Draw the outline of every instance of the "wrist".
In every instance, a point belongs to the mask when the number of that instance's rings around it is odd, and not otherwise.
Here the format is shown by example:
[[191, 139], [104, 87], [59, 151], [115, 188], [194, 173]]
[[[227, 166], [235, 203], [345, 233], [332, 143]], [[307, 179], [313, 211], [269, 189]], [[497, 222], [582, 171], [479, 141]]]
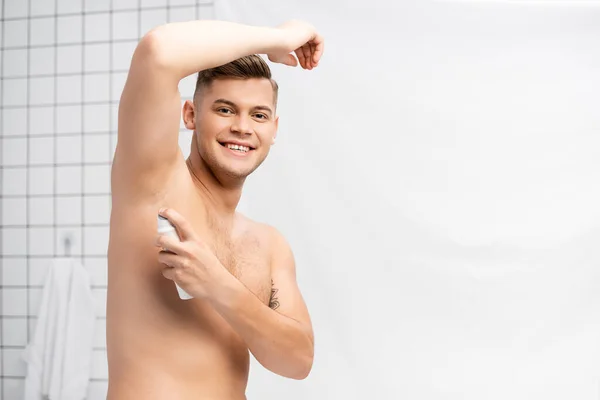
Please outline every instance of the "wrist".
[[260, 50], [256, 53], [261, 54], [268, 54], [284, 52], [288, 52], [289, 45], [288, 42], [286, 32], [281, 29], [274, 27], [259, 27], [260, 32], [259, 36], [259, 40], [261, 44]]
[[234, 276], [221, 265], [222, 271], [215, 280], [215, 284], [211, 286], [206, 299], [217, 309], [224, 307], [229, 307], [237, 301], [237, 297], [240, 292], [240, 286], [242, 283]]

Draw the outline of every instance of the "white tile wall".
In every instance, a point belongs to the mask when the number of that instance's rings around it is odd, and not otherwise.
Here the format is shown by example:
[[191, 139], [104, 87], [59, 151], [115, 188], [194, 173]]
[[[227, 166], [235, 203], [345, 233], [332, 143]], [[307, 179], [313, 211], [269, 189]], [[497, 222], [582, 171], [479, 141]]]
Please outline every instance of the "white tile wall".
[[27, 322], [25, 318], [2, 318], [2, 333], [3, 345], [10, 346], [25, 346], [27, 343]]
[[82, 72], [82, 45], [66, 45], [57, 47], [57, 73], [78, 73]]
[[[21, 377], [26, 373], [20, 356], [28, 338], [35, 330], [37, 319], [18, 317], [37, 314], [43, 284], [54, 256], [64, 256], [64, 237], [71, 237], [71, 254], [80, 257], [90, 275], [98, 318], [95, 330], [93, 361], [93, 379], [88, 388], [88, 400], [105, 399], [107, 390], [106, 338], [105, 334], [108, 228], [111, 204], [110, 191], [110, 166], [117, 140], [118, 102], [139, 37], [155, 26], [171, 21], [189, 21], [210, 8], [205, 6], [199, 11], [195, 5], [208, 0], [4, 0], [5, 18], [24, 18], [29, 14], [35, 18], [4, 21], [0, 39], [4, 46], [0, 61], [3, 73], [1, 122], [2, 134], [2, 239], [2, 317], [0, 345], [17, 348], [2, 348], [1, 375]], [[23, 379], [3, 378], [0, 398], [17, 399], [23, 396]], [[180, 84], [182, 97], [191, 98], [196, 76], [191, 76]], [[185, 154], [189, 151], [190, 135], [183, 133], [179, 139]]]
[[25, 165], [27, 158], [27, 138], [7, 138], [2, 140], [2, 162], [3, 166]]
[[128, 10], [137, 9], [138, 7], [139, 0], [123, 0], [115, 1], [113, 0], [113, 10]]
[[[60, 134], [71, 133], [80, 133], [82, 125], [81, 107], [79, 104], [74, 106], [57, 106], [56, 111], [56, 133], [60, 135]], [[57, 143], [57, 148], [59, 150], [61, 145]]]
[[119, 101], [121, 94], [126, 82], [127, 76], [127, 72], [121, 72], [117, 73], [112, 73], [112, 86], [111, 91], [112, 95], [111, 101]]
[[157, 9], [141, 10], [140, 32], [142, 36], [155, 27], [164, 24], [168, 22], [167, 17], [167, 8], [161, 8]]
[[167, 4], [167, 0], [141, 0], [141, 6], [142, 8], [149, 7], [165, 7]]
[[53, 167], [35, 167], [31, 166], [30, 170], [28, 182], [28, 188], [29, 194], [36, 195], [53, 195], [54, 176]]
[[50, 77], [31, 77], [29, 81], [29, 104], [34, 105], [45, 105], [52, 104], [54, 100], [55, 83], [54, 78]]
[[169, 22], [183, 22], [192, 20], [196, 19], [196, 14], [195, 7], [179, 7], [175, 8], [171, 8], [170, 11]]
[[2, 215], [2, 225], [26, 225], [26, 202], [23, 201], [23, 198], [7, 198], [3, 200]]
[[[54, 105], [49, 106], [43, 106], [39, 107], [31, 108], [29, 112], [29, 133], [31, 136], [49, 134], [53, 133], [54, 119], [55, 121], [54, 112]], [[24, 121], [22, 124], [25, 126]]]
[[109, 195], [101, 195], [99, 196], [88, 196], [84, 197], [84, 211], [85, 209], [84, 222], [86, 224], [96, 224], [105, 223], [109, 220], [110, 216], [110, 199]]
[[138, 11], [120, 11], [112, 14], [112, 35], [113, 39], [117, 40], [121, 40], [128, 39], [137, 40], [139, 32], [138, 15]]
[[54, 238], [55, 232], [52, 227], [29, 227], [28, 254], [36, 256], [46, 256], [54, 254]]
[[71, 75], [69, 76], [60, 76], [56, 78], [57, 86], [57, 97], [56, 99], [58, 104], [68, 104], [77, 103], [81, 102], [82, 98], [82, 77], [78, 75]]
[[171, 6], [186, 5], [194, 5], [196, 2], [196, 0], [170, 0], [170, 4]]
[[4, 137], [14, 135], [26, 135], [27, 110], [24, 108], [16, 108], [12, 109], [2, 109], [2, 134]]
[[[76, 136], [73, 135], [69, 136], [58, 136], [55, 138], [56, 142], [56, 161], [58, 164], [71, 163], [80, 163], [82, 160], [81, 147], [82, 149], [82, 139], [80, 135]], [[58, 129], [59, 132], [69, 132], [66, 130]], [[82, 109], [78, 106], [73, 108]]]
[[131, 62], [131, 59], [137, 43], [136, 41], [128, 41], [126, 42], [119, 42], [113, 43], [112, 48], [112, 70], [128, 70]]
[[82, 0], [58, 0], [57, 9], [59, 14], [70, 13], [81, 13], [83, 4]]
[[28, 2], [20, 0], [5, 0], [4, 9], [4, 18], [13, 18], [26, 17], [28, 14]]
[[25, 106], [27, 102], [27, 80], [24, 78], [20, 79], [5, 79], [3, 82], [3, 94], [2, 92], [3, 104], [5, 106]]
[[85, 12], [89, 12], [108, 11], [110, 10], [111, 0], [84, 0], [84, 8]]
[[110, 109], [108, 104], [86, 104], [83, 111], [84, 125], [84, 132], [107, 132], [109, 129], [109, 123], [108, 118]]
[[52, 164], [54, 159], [54, 138], [50, 137], [33, 137], [29, 139], [29, 164]]
[[57, 34], [56, 43], [62, 44], [69, 43], [81, 43], [83, 40], [83, 19], [81, 15], [68, 15], [64, 16], [57, 16]]
[[55, 198], [50, 196], [46, 197], [32, 197], [28, 199], [29, 219], [29, 223], [32, 225], [52, 225], [54, 220], [54, 204]]
[[26, 178], [27, 172], [26, 168], [12, 168], [10, 169], [3, 169], [3, 173], [2, 186], [3, 195], [25, 195], [27, 190], [27, 180]]
[[39, 48], [31, 48], [29, 51], [30, 66], [29, 64], [30, 73], [31, 75], [54, 74], [55, 56], [55, 52], [54, 48], [48, 47], [41, 47]]
[[31, 16], [38, 16], [42, 15], [46, 16], [49, 15], [54, 14], [56, 6], [56, 0], [32, 0], [31, 3]]
[[110, 48], [109, 44], [99, 43], [101, 44], [92, 44], [86, 45], [85, 57], [85, 61], [84, 68], [85, 72], [108, 72], [110, 69], [109, 60], [110, 52]]
[[88, 166], [87, 164], [84, 168], [84, 194], [102, 194], [110, 192], [110, 165], [98, 165]]
[[[31, 34], [30, 43], [32, 46], [47, 45], [52, 45], [54, 41], [55, 35], [55, 21], [54, 17], [48, 17], [44, 18], [39, 18], [31, 19]], [[26, 41], [23, 45], [27, 45]]]
[[107, 250], [108, 246], [108, 238], [109, 232], [108, 227], [84, 227], [84, 246], [83, 250], [85, 254], [90, 255], [106, 255]]
[[89, 134], [84, 136], [84, 159], [88, 162], [102, 162], [109, 163], [111, 159], [109, 152], [110, 152], [110, 133], [102, 133], [100, 134]]
[[24, 258], [9, 258], [4, 261], [2, 268], [2, 282], [4, 286], [23, 286], [27, 285], [27, 274], [26, 276], [27, 260]]
[[44, 284], [47, 275], [48, 269], [52, 262], [52, 258], [33, 258], [29, 260], [29, 284], [38, 286]]
[[24, 379], [17, 379], [5, 378], [3, 381], [4, 391], [4, 395], [7, 399], [20, 399], [23, 397], [24, 389]]
[[27, 312], [27, 289], [21, 288], [4, 288], [2, 292], [2, 316], [25, 316]]
[[9, 349], [5, 348], [2, 352], [3, 362], [3, 370], [5, 375], [12, 376], [21, 376], [25, 375], [26, 371], [26, 365], [21, 356], [23, 351], [19, 349]]
[[[109, 80], [109, 74], [108, 73], [104, 74], [92, 74], [84, 76], [84, 102], [109, 102], [109, 91], [110, 87]], [[106, 118], [106, 114], [104, 117]]]
[[27, 74], [28, 54], [27, 49], [8, 49], [4, 51], [3, 58], [3, 70], [2, 72], [4, 77], [8, 77], [23, 76]]
[[82, 168], [78, 166], [58, 166], [56, 169], [56, 194], [77, 194], [81, 193], [82, 189], [81, 178], [82, 180]]
[[85, 14], [85, 24], [84, 37], [86, 42], [94, 42], [101, 41], [105, 42], [109, 41], [110, 29], [110, 13], [101, 13], [99, 14]]
[[74, 196], [72, 197], [58, 197], [56, 200], [56, 220], [57, 224], [64, 225], [68, 225], [81, 224], [82, 220], [82, 198], [79, 196]]
[[[10, 20], [8, 21], [4, 21], [4, 44], [5, 48], [26, 46], [28, 39], [28, 27], [27, 20]], [[32, 39], [34, 37], [32, 34]]]

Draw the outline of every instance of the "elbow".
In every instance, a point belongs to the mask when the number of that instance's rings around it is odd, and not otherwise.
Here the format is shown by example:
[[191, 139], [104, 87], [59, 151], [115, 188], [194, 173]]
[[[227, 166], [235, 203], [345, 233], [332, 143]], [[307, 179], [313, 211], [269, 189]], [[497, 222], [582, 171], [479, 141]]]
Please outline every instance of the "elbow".
[[140, 64], [147, 68], [156, 68], [167, 69], [171, 67], [172, 61], [167, 53], [168, 53], [168, 48], [167, 41], [163, 26], [158, 26], [144, 35], [138, 44], [133, 55], [132, 64]]
[[309, 375], [312, 369], [314, 358], [314, 346], [313, 341], [309, 339], [305, 346], [299, 346], [298, 350], [295, 357], [294, 368], [288, 372], [285, 376], [292, 379], [298, 380], [302, 380], [306, 379]]
[[302, 380], [306, 379], [309, 375], [312, 369], [313, 363], [314, 358], [312, 353], [309, 355], [304, 356], [302, 360], [298, 362], [298, 368], [289, 378], [297, 380]]

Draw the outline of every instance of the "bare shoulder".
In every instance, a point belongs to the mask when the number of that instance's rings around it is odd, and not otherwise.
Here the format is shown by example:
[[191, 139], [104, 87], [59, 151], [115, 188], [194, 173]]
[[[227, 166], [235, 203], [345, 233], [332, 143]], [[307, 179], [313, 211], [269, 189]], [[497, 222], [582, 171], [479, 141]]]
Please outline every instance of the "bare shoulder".
[[253, 220], [246, 216], [240, 213], [238, 213], [239, 218], [241, 218], [248, 231], [262, 243], [264, 243], [271, 260], [276, 260], [285, 257], [290, 257], [292, 252], [289, 244], [282, 232], [274, 226]]

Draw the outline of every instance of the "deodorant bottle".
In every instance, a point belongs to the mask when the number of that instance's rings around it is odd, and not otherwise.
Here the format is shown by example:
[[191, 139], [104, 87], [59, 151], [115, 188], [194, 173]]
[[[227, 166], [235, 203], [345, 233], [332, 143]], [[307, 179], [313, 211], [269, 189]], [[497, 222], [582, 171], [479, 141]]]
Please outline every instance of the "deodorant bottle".
[[[158, 215], [158, 235], [165, 235], [173, 237], [180, 239], [178, 235], [174, 226], [170, 222], [167, 218]], [[176, 284], [176, 288], [180, 298], [184, 300], [192, 299], [193, 297], [191, 296]]]

